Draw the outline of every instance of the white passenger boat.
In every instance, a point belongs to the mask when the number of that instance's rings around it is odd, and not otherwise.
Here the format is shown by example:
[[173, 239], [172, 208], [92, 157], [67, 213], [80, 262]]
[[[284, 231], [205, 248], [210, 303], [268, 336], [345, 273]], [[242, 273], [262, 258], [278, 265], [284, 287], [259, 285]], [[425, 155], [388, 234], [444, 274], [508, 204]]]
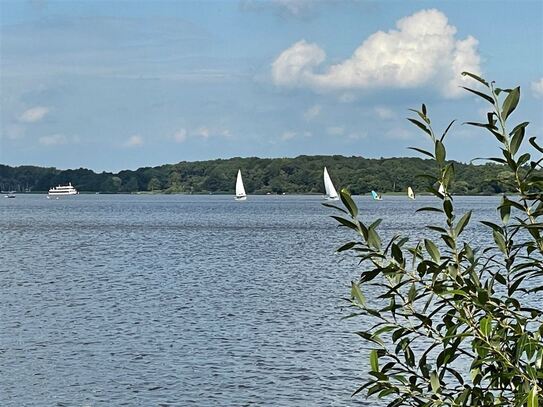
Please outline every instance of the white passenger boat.
[[75, 187], [72, 186], [70, 182], [68, 185], [59, 185], [56, 187], [51, 188], [48, 192], [48, 198], [53, 197], [75, 195], [79, 194]]

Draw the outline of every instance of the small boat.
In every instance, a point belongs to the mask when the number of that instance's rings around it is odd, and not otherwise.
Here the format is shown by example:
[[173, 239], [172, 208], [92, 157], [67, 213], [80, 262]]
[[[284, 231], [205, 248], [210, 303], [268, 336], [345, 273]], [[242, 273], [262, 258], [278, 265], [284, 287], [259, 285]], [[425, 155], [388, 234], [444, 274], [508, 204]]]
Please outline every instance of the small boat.
[[71, 182], [67, 184], [69, 185], [59, 185], [48, 190], [48, 198], [63, 196], [77, 195], [79, 192], [73, 186], [72, 187]]
[[329, 175], [326, 167], [324, 167], [324, 184], [326, 193], [325, 198], [327, 200], [339, 200], [339, 198], [336, 190], [333, 184]]
[[239, 169], [238, 171], [236, 183], [236, 193], [235, 200], [240, 201], [246, 200], [247, 196], [245, 190], [242, 179], [241, 172]]
[[14, 193], [15, 192], [8, 192], [5, 196], [5, 198], [14, 198], [16, 197]]
[[439, 185], [438, 192], [442, 195], [446, 195], [446, 191], [445, 188], [442, 183], [439, 183]]
[[415, 194], [412, 188], [409, 186], [407, 190], [407, 194], [410, 199], [415, 200], [416, 198]]
[[372, 190], [371, 193], [373, 199], [376, 200], [382, 200], [382, 198], [381, 194], [377, 193], [376, 191]]

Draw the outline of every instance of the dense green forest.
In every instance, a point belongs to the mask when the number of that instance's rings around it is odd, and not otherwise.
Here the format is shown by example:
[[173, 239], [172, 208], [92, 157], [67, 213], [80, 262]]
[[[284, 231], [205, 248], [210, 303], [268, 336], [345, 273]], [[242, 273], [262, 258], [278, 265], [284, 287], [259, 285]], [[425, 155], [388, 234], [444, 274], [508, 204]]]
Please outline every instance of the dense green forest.
[[[428, 181], [418, 175], [432, 172], [433, 161], [416, 158], [392, 158], [370, 159], [359, 157], [329, 156], [299, 156], [294, 158], [236, 158], [194, 162], [183, 162], [155, 167], [140, 168], [136, 170], [125, 170], [118, 173], [96, 173], [88, 169], [62, 170], [32, 166], [13, 167], [0, 165], [0, 188], [4, 191], [23, 191], [34, 192], [47, 191], [50, 187], [71, 182], [80, 192], [125, 193], [148, 191], [170, 193], [234, 193], [236, 172], [241, 169], [247, 192], [255, 194], [276, 193], [323, 193], [323, 167], [327, 166], [335, 187], [348, 187], [353, 194], [367, 193], [373, 189], [382, 192], [400, 192], [411, 186], [417, 191], [425, 191]], [[455, 162], [456, 180], [452, 187], [452, 192], [458, 194], [488, 194], [505, 192], [511, 175], [505, 167], [495, 164], [475, 165]]]

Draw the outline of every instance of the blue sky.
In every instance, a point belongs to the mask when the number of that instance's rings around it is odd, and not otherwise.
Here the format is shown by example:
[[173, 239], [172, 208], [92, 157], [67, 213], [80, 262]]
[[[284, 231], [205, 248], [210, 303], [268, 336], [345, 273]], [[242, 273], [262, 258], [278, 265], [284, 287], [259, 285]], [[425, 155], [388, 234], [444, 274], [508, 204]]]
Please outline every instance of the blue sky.
[[[437, 131], [453, 120], [468, 121], [483, 118], [486, 106], [458, 88], [464, 83], [458, 73], [466, 68], [480, 73], [504, 87], [522, 86], [522, 102], [512, 119], [531, 121], [528, 136], [543, 134], [543, 1], [369, 1], [309, 0], [173, 1], [0, 1], [0, 163], [12, 165], [26, 164], [113, 171], [178, 162], [240, 156], [280, 157], [307, 154], [338, 154], [371, 157], [412, 156], [409, 145], [425, 146], [429, 142], [406, 121], [410, 109], [426, 102]], [[495, 153], [494, 140], [479, 130], [457, 124], [449, 137], [449, 157], [463, 161]]]

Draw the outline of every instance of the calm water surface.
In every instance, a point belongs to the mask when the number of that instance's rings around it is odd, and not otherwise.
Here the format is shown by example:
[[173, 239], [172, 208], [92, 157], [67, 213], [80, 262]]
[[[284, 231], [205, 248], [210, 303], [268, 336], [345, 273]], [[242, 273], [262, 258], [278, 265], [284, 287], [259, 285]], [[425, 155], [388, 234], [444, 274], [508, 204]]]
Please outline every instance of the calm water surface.
[[[350, 395], [360, 384], [368, 361], [366, 345], [351, 332], [370, 321], [339, 319], [346, 314], [341, 299], [348, 294], [350, 281], [357, 276], [356, 262], [333, 251], [352, 236], [328, 217], [333, 211], [322, 206], [320, 197], [300, 196], [252, 196], [245, 202], [236, 202], [229, 196], [84, 195], [51, 201], [40, 195], [20, 195], [15, 199], [0, 199], [0, 406], [334, 406], [379, 405]], [[366, 197], [357, 198], [364, 219], [384, 218], [380, 228], [387, 237], [399, 231], [415, 239], [423, 232], [419, 226], [429, 215], [415, 213], [416, 208], [437, 202], [435, 198], [421, 197], [415, 201], [388, 196], [378, 203]], [[498, 197], [456, 197], [459, 211], [475, 209], [477, 219], [493, 219]], [[473, 225], [470, 230], [473, 241], [481, 243], [481, 227]]]

